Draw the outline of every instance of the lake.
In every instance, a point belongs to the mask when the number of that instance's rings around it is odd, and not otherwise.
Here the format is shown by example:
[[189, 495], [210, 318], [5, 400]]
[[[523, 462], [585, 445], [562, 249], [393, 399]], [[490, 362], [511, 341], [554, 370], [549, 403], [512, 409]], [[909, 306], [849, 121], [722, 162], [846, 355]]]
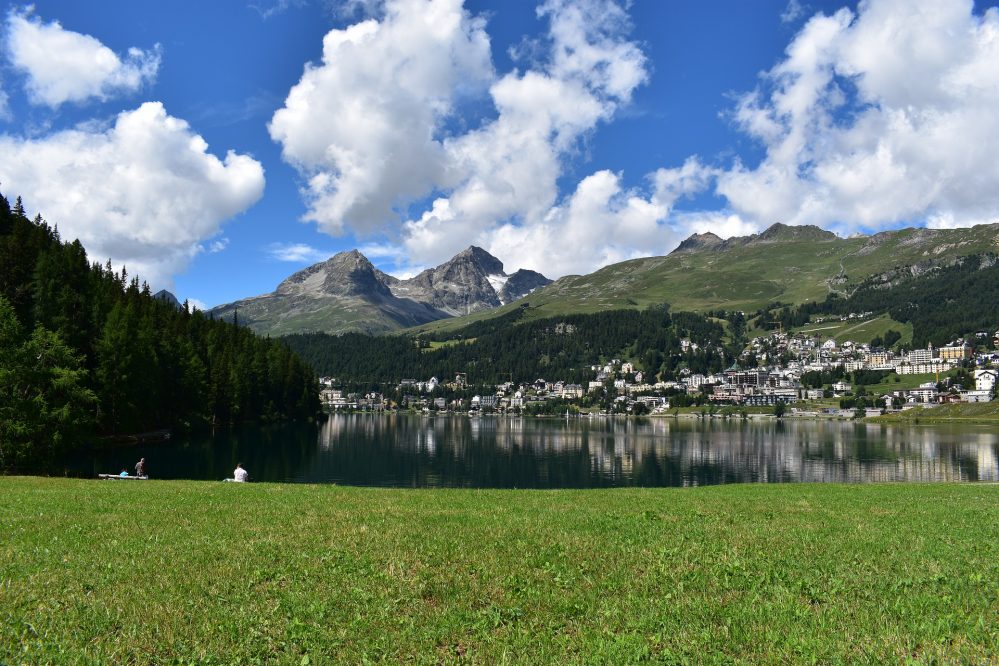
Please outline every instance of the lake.
[[757, 482], [999, 481], [999, 429], [983, 426], [886, 426], [845, 421], [593, 418], [548, 419], [390, 414], [336, 414], [320, 425], [290, 425], [244, 428], [90, 453], [67, 460], [66, 474], [88, 476], [129, 469], [144, 455], [152, 478], [221, 479], [231, 475], [236, 462], [242, 462], [253, 480], [397, 487], [570, 488], [625, 486], [681, 486]]

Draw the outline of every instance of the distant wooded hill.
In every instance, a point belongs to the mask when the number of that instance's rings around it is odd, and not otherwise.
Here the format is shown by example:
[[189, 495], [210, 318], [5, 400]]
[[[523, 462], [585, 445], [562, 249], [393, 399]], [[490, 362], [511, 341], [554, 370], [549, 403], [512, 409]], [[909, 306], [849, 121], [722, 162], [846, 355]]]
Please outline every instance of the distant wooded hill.
[[925, 347], [929, 342], [939, 347], [965, 335], [974, 341], [974, 334], [986, 333], [983, 342], [990, 343], [993, 335], [999, 327], [999, 263], [994, 253], [959, 258], [952, 263], [927, 268], [922, 272], [899, 269], [868, 278], [847, 295], [832, 293], [821, 301], [792, 306], [766, 308], [756, 319], [762, 328], [773, 328], [779, 321], [785, 329], [803, 325], [817, 315], [843, 315], [860, 312], [886, 313], [895, 321], [912, 324], [912, 343], [913, 347]]
[[211, 319], [163, 297], [154, 298], [146, 285], [109, 265], [90, 264], [80, 241], [62, 242], [57, 231], [39, 218], [27, 220], [19, 197], [13, 206], [0, 194], [0, 470], [50, 469], [67, 450], [88, 445], [96, 435], [115, 435], [210, 423], [225, 424], [257, 419], [271, 420], [314, 417], [320, 405], [314, 372], [280, 341], [259, 338], [245, 327]]
[[[433, 342], [401, 336], [375, 336], [353, 333], [334, 336], [323, 334], [299, 334], [282, 338], [321, 374], [335, 377], [347, 383], [377, 387], [406, 378], [452, 380], [458, 372], [466, 374], [470, 385], [494, 385], [509, 381], [528, 382], [540, 378], [584, 384], [595, 377], [589, 366], [604, 363], [613, 358], [636, 359], [643, 370], [670, 375], [681, 366], [696, 372], [717, 372], [734, 359], [735, 349], [721, 350], [725, 328], [716, 320], [690, 313], [671, 313], [667, 307], [661, 306], [639, 311], [616, 311], [520, 323], [517, 310], [505, 317], [474, 325]], [[698, 348], [684, 349], [683, 339], [694, 340]]]

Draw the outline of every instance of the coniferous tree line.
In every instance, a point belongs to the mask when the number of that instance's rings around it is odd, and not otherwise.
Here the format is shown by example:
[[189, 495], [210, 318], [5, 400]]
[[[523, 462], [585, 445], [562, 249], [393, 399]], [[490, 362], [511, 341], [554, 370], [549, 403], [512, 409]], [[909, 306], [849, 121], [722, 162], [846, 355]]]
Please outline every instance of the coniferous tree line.
[[[724, 332], [723, 326], [700, 315], [682, 312], [671, 313], [665, 305], [641, 311], [627, 310], [572, 315], [518, 323], [523, 309], [495, 320], [480, 322], [436, 337], [433, 341], [444, 345], [432, 345], [430, 337], [382, 336], [348, 333], [337, 336], [318, 333], [289, 335], [282, 339], [320, 374], [334, 377], [350, 386], [377, 388], [408, 378], [425, 379], [435, 376], [447, 382], [459, 373], [466, 373], [469, 384], [490, 385], [511, 381], [526, 382], [541, 378], [579, 384], [594, 379], [591, 367], [614, 358], [633, 360], [650, 377], [672, 377], [681, 368], [703, 373], [719, 371], [733, 360], [728, 354], [719, 352]], [[697, 351], [684, 351], [680, 342], [685, 337], [699, 344]]]
[[[950, 266], [938, 267], [915, 277], [898, 277], [888, 282], [878, 276], [865, 280], [848, 297], [832, 292], [823, 301], [806, 303], [796, 307], [786, 305], [777, 310], [758, 313], [760, 326], [775, 328], [779, 321], [785, 329], [805, 325], [813, 315], [844, 315], [853, 312], [888, 313], [892, 319], [913, 325], [912, 347], [917, 348], [925, 347], [929, 342], [939, 347], [959, 337], [981, 331], [994, 332], [999, 325], [999, 265], [995, 254], [965, 256]], [[888, 347], [898, 341], [900, 334], [890, 330], [879, 342]]]
[[315, 416], [319, 407], [317, 385], [313, 371], [282, 342], [259, 337], [233, 322], [215, 321], [185, 305], [180, 309], [151, 295], [148, 285], [109, 265], [90, 264], [80, 241], [62, 242], [57, 230], [39, 217], [27, 219], [19, 196], [13, 206], [0, 194], [0, 470], [46, 469], [63, 452], [86, 445], [96, 437], [139, 433], [166, 428], [190, 428], [208, 424], [233, 424], [249, 420], [299, 419]]

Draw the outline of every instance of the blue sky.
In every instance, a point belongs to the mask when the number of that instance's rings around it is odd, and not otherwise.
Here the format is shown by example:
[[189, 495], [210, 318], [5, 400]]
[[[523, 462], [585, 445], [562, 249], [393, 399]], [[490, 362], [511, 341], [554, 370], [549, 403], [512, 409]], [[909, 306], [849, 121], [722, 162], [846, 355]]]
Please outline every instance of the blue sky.
[[32, 5], [6, 4], [0, 70], [0, 188], [86, 245], [93, 259], [124, 263], [159, 287], [208, 306], [270, 291], [288, 274], [338, 251], [360, 247], [382, 270], [402, 276], [439, 263], [471, 243], [481, 245], [503, 260], [509, 273], [524, 266], [557, 278], [628, 258], [666, 253], [688, 234], [710, 230], [723, 236], [759, 231], [774, 222], [817, 224], [846, 236], [913, 224], [944, 227], [999, 221], [999, 119], [999, 14], [992, 3], [951, 0], [876, 0], [867, 3], [772, 0], [701, 2], [550, 0], [542, 3], [483, 0], [398, 0], [355, 2], [281, 0], [149, 3], [38, 1]]

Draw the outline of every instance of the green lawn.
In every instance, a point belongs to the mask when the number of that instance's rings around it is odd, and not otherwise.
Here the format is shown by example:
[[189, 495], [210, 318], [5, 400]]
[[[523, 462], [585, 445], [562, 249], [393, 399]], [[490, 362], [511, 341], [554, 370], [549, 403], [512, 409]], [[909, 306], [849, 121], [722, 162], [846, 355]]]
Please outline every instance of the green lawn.
[[[870, 395], [884, 395], [896, 391], [917, 389], [922, 383], [932, 382], [936, 384], [938, 380], [935, 373], [923, 374], [898, 375], [893, 373], [888, 375], [883, 382], [875, 384], [864, 385], [865, 391]], [[940, 380], [956, 373], [952, 372], [940, 373]], [[856, 385], [852, 388], [856, 389]]]
[[457, 339], [441, 341], [431, 340], [428, 347], [422, 350], [426, 352], [448, 347], [456, 346], [460, 344], [472, 344], [477, 338], [468, 338], [466, 339]]
[[794, 330], [795, 333], [801, 333], [807, 335], [817, 335], [823, 339], [833, 338], [838, 344], [847, 341], [858, 343], [868, 343], [875, 337], [882, 336], [891, 329], [901, 333], [901, 344], [909, 344], [912, 339], [912, 323], [903, 323], [893, 320], [887, 316], [879, 316], [860, 320], [813, 322]]
[[994, 424], [999, 423], [999, 400], [985, 403], [956, 403], [927, 408], [918, 407], [913, 409], [869, 419], [873, 421], [887, 423], [973, 423]]
[[714, 416], [740, 417], [744, 414], [748, 415], [755, 414], [765, 414], [772, 415], [774, 412], [774, 406], [752, 406], [730, 405], [706, 405], [702, 406], [694, 406], [671, 408], [665, 413], [670, 416], [675, 415], [690, 414], [699, 415], [706, 414], [710, 415], [713, 411]]
[[153, 481], [140, 483], [0, 477], [0, 663], [323, 663], [331, 662], [624, 663], [646, 660], [672, 663], [911, 662], [984, 663], [999, 656], [999, 485], [756, 485], [679, 489], [552, 491], [393, 490], [291, 485]]

